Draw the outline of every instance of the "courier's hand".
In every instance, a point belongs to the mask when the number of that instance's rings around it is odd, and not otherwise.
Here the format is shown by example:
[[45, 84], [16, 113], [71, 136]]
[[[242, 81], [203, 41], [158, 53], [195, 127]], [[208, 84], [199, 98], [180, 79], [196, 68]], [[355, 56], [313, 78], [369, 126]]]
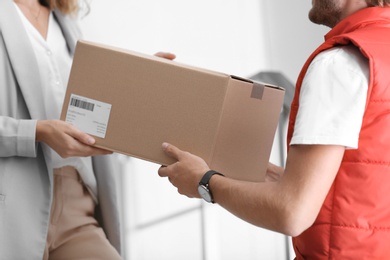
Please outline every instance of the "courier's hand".
[[111, 154], [112, 152], [91, 146], [95, 143], [95, 139], [87, 134], [79, 130], [73, 126], [63, 121], [57, 120], [38, 120], [36, 128], [36, 142], [43, 142], [47, 144], [63, 158], [82, 156], [81, 157], [107, 154]]
[[195, 197], [200, 198], [197, 188], [200, 181], [204, 174], [210, 169], [204, 160], [199, 157], [187, 152], [182, 151], [178, 148], [172, 145], [167, 143], [163, 143], [162, 148], [165, 153], [169, 156], [177, 160], [177, 162], [172, 164], [167, 167], [163, 166], [158, 170], [158, 174], [162, 177], [168, 177], [169, 181], [177, 188], [179, 193], [187, 196], [191, 198]]
[[176, 55], [171, 53], [165, 52], [156, 52], [158, 53], [154, 54], [155, 56], [171, 60], [174, 60], [176, 57]]

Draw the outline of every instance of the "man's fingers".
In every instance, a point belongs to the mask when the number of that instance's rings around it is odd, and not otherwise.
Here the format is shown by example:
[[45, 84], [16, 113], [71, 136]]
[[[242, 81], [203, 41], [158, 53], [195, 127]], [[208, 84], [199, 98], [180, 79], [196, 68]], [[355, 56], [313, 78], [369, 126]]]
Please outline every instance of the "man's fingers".
[[162, 166], [158, 169], [158, 173], [160, 177], [167, 177], [168, 175], [167, 168], [166, 166]]
[[165, 153], [169, 156], [177, 160], [180, 160], [181, 155], [183, 152], [178, 148], [173, 145], [165, 142], [162, 144], [162, 148]]

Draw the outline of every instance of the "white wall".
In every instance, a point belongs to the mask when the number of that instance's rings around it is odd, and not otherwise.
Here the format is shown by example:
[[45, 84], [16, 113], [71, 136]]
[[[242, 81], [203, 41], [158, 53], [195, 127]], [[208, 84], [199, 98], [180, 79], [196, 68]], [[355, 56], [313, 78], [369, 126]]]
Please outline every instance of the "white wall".
[[[283, 72], [291, 81], [295, 80], [305, 59], [320, 41], [326, 29], [311, 24], [307, 19], [307, 13], [310, 7], [310, 1], [241, 0], [165, 0], [113, 0], [109, 1], [95, 0], [91, 2], [91, 13], [80, 22], [86, 39], [150, 54], [163, 50], [175, 53], [178, 61], [189, 64], [245, 77], [264, 70], [275, 70]], [[140, 260], [161, 259], [211, 260], [256, 259], [287, 259], [285, 236], [255, 227], [231, 215], [217, 205], [207, 205], [199, 200], [189, 199], [178, 194], [166, 179], [159, 178], [157, 174], [158, 165], [132, 158], [122, 157], [126, 162], [123, 181], [127, 247], [126, 258]], [[272, 152], [271, 161], [280, 163], [278, 146]]]
[[306, 59], [323, 40], [324, 34], [328, 31], [327, 27], [316, 25], [312, 23], [308, 20], [308, 12], [311, 7], [311, 0], [301, 1], [289, 1], [261, 0], [264, 8], [261, 12], [263, 16], [263, 22], [266, 38], [264, 39], [267, 57], [267, 69], [281, 71], [294, 83]]
[[262, 46], [262, 30], [260, 12], [260, 2], [256, 0], [237, 1], [211, 0], [184, 1], [174, 0], [159, 1], [155, 0], [111, 0], [110, 2], [101, 0], [91, 1], [91, 13], [82, 21], [85, 37], [89, 39], [150, 54], [163, 50], [175, 53], [178, 61], [234, 74], [247, 75], [257, 71], [268, 63], [262, 58], [265, 54], [265, 50]]

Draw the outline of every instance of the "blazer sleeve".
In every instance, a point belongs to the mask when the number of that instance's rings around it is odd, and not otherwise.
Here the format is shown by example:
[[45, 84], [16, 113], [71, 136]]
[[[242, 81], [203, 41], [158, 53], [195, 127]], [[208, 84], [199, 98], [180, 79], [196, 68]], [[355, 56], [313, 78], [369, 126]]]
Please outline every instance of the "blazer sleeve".
[[30, 157], [36, 157], [36, 148], [37, 146], [35, 138], [36, 134], [36, 120], [20, 120], [9, 117], [4, 116], [0, 116], [0, 157], [9, 157], [13, 156]]
[[3, 27], [0, 25], [0, 157], [22, 156], [23, 157], [36, 157], [36, 148], [37, 146], [35, 138], [36, 134], [36, 119], [32, 121], [18, 86], [18, 82], [15, 76], [15, 72], [12, 68], [11, 62], [3, 36], [2, 31]]

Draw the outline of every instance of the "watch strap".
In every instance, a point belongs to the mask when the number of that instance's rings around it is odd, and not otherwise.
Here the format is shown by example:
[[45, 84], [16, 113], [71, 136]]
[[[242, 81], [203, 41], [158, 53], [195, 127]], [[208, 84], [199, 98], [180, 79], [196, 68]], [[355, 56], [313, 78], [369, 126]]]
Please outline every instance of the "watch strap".
[[211, 170], [207, 171], [203, 176], [202, 179], [201, 179], [199, 184], [203, 185], [207, 187], [208, 187], [209, 183], [210, 180], [213, 175], [216, 174], [223, 176], [224, 176], [224, 175], [218, 172], [213, 170]]
[[214, 203], [214, 201], [212, 193], [209, 187], [209, 182], [212, 176], [216, 174], [223, 176], [225, 176], [224, 175], [218, 172], [213, 170], [208, 170], [203, 176], [199, 183], [199, 185], [205, 187], [210, 197], [210, 201], [205, 199], [204, 197], [204, 199], [208, 202]]

